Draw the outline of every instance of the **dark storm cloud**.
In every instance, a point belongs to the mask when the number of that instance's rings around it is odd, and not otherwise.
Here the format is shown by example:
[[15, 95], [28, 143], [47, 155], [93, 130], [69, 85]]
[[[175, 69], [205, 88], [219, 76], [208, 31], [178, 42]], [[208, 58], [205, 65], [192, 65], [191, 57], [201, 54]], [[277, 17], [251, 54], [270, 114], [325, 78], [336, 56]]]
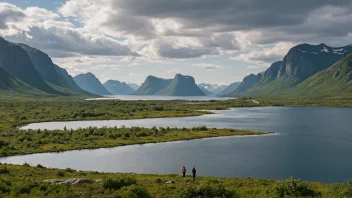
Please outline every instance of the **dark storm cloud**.
[[[119, 14], [126, 16], [128, 15], [163, 19], [164, 18], [174, 18], [181, 19], [186, 28], [199, 28], [211, 26], [229, 26], [233, 29], [262, 28], [280, 26], [286, 26], [302, 24], [307, 18], [311, 11], [326, 6], [339, 6], [344, 7], [352, 5], [350, 0], [303, 0], [290, 1], [282, 0], [229, 0], [168, 0], [114, 0], [113, 5], [116, 9], [120, 10]], [[110, 22], [114, 21], [112, 16]]]

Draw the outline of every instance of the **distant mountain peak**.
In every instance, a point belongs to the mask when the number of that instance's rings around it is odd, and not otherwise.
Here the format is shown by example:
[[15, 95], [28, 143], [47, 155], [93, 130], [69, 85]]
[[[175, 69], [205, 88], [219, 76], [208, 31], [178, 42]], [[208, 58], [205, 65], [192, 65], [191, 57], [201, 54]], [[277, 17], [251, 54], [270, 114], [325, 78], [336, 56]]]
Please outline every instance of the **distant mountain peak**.
[[129, 86], [129, 85], [124, 82], [123, 82], [116, 80], [108, 80], [103, 84], [106, 89], [111, 93], [117, 95], [127, 95], [133, 93], [135, 90]]
[[84, 90], [93, 94], [100, 95], [111, 95], [111, 93], [104, 87], [96, 76], [90, 72], [84, 74], [80, 74], [74, 77], [74, 80], [78, 86], [82, 88]]

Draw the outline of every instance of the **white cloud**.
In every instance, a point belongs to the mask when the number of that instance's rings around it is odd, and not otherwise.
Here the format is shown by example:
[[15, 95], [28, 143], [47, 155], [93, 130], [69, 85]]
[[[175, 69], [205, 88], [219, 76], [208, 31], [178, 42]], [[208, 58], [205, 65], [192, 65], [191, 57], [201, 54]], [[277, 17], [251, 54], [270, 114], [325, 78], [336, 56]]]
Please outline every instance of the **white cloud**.
[[139, 76], [139, 74], [134, 73], [130, 73], [129, 76]]
[[[287, 42], [281, 42], [272, 47], [265, 47], [259, 50], [255, 50], [250, 52], [250, 53], [245, 54], [241, 54], [235, 57], [232, 57], [232, 59], [237, 60], [251, 64], [262, 65], [267, 65], [267, 66], [276, 61], [282, 60], [283, 58], [287, 53], [294, 45], [293, 43]], [[253, 66], [250, 67], [253, 69]]]
[[172, 69], [174, 70], [168, 70], [167, 73], [172, 74], [176, 73], [180, 73], [180, 70], [176, 69]]
[[193, 67], [197, 67], [202, 68], [208, 70], [214, 70], [223, 68], [222, 66], [214, 64], [200, 63], [198, 64], [193, 64]]

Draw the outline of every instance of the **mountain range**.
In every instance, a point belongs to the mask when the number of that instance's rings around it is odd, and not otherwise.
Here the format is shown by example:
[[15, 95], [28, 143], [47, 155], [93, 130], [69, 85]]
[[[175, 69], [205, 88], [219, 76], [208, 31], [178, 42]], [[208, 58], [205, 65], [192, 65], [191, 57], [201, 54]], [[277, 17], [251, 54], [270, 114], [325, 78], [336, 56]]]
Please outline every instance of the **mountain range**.
[[194, 78], [190, 76], [185, 76], [180, 74], [176, 74], [174, 78], [175, 79], [164, 79], [153, 76], [148, 76], [144, 82], [137, 91], [132, 94], [137, 95], [156, 95], [177, 96], [205, 96], [206, 94], [199, 88], [195, 82]]
[[224, 96], [229, 94], [230, 93], [234, 91], [238, 88], [241, 83], [242, 82], [235, 82], [233, 83], [232, 83], [225, 88], [225, 89], [216, 95], [220, 96]]
[[89, 72], [85, 74], [80, 74], [76, 76], [73, 78], [77, 85], [81, 88], [90, 93], [98, 95], [112, 95], [101, 83], [97, 77], [93, 74]]
[[18, 44], [6, 41], [6, 40], [0, 37], [0, 66], [1, 72], [0, 85], [0, 92], [10, 92], [14, 94], [50, 94], [66, 96], [71, 95], [90, 95], [81, 89], [73, 82], [72, 78], [65, 69], [53, 64], [49, 56], [41, 51], [23, 44]]
[[[341, 94], [341, 90], [344, 90], [344, 92], [351, 93], [349, 88], [345, 89], [344, 87], [352, 86], [349, 81], [338, 80], [329, 74], [340, 71], [338, 79], [349, 79], [350, 70], [349, 63], [345, 58], [349, 58], [348, 55], [352, 53], [352, 47], [351, 45], [343, 47], [331, 47], [324, 44], [316, 45], [302, 44], [296, 46], [289, 50], [289, 51], [282, 61], [275, 62], [264, 72], [256, 75], [252, 74], [245, 77], [243, 81], [236, 90], [228, 94], [228, 96], [283, 96], [287, 95], [296, 96], [300, 96], [304, 95], [309, 96], [332, 95]], [[324, 89], [320, 89], [322, 85], [315, 82], [321, 82], [324, 80], [330, 84], [323, 83], [325, 84]], [[341, 63], [342, 60], [344, 60], [344, 64]]]
[[205, 94], [207, 95], [217, 95], [227, 88], [229, 86], [225, 85], [211, 84], [202, 83], [198, 85], [204, 92], [209, 92], [207, 93]]
[[115, 95], [128, 95], [136, 91], [135, 89], [134, 89], [126, 83], [125, 82], [121, 82], [116, 80], [109, 80], [102, 85], [111, 93]]
[[65, 69], [55, 65], [49, 56], [45, 53], [28, 45], [12, 43], [0, 37], [0, 93], [36, 95], [58, 95], [62, 96], [81, 95], [102, 95], [123, 94], [146, 95], [191, 96], [217, 95], [222, 96], [310, 96], [327, 96], [352, 95], [351, 81], [352, 77], [351, 70], [351, 61], [352, 45], [341, 47], [331, 47], [324, 44], [315, 45], [305, 44], [298, 45], [290, 49], [283, 60], [275, 62], [265, 71], [257, 74], [251, 74], [245, 77], [242, 82], [235, 82], [228, 86], [204, 83], [197, 85], [193, 77], [178, 74], [172, 79], [165, 79], [152, 76], [148, 76], [140, 87], [132, 83], [126, 83], [115, 80], [109, 80], [103, 84], [91, 73], [77, 75], [76, 77], [72, 78]]

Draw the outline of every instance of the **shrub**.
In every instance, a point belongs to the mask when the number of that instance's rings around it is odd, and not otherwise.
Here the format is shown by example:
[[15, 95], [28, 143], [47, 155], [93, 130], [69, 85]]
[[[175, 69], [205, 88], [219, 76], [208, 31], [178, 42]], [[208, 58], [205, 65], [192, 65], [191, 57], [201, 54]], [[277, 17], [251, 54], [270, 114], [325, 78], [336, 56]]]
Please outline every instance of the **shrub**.
[[124, 192], [123, 194], [123, 198], [149, 198], [151, 197], [148, 192], [146, 188], [142, 186], [134, 185], [131, 186], [123, 188]]
[[62, 177], [66, 176], [65, 175], [65, 172], [63, 171], [58, 171], [57, 174], [57, 176]]
[[11, 172], [7, 169], [6, 165], [4, 168], [0, 168], [0, 174], [8, 174]]
[[10, 187], [4, 182], [0, 181], [0, 193], [6, 193], [10, 192]]
[[219, 185], [215, 185], [203, 184], [199, 186], [192, 185], [187, 187], [183, 190], [181, 190], [179, 194], [181, 198], [212, 198], [216, 197], [223, 198], [234, 198], [238, 196], [235, 194], [237, 193], [226, 190], [223, 186]]
[[274, 195], [280, 197], [290, 196], [299, 197], [320, 197], [322, 193], [318, 192], [317, 192], [313, 189], [311, 187], [308, 183], [303, 182], [299, 179], [295, 179], [291, 177], [291, 178], [281, 181], [275, 184], [274, 189]]
[[117, 177], [108, 177], [103, 180], [102, 184], [104, 189], [117, 190], [118, 190], [124, 187], [130, 186], [136, 184], [136, 182], [135, 178], [127, 176], [119, 176]]
[[37, 167], [40, 168], [44, 168], [42, 169], [46, 168], [40, 164], [38, 164]]
[[329, 189], [328, 194], [332, 197], [338, 197], [345, 198], [352, 197], [352, 181], [348, 182], [350, 183], [344, 184], [338, 184], [332, 185]]
[[72, 173], [76, 171], [70, 168], [66, 168], [65, 171], [68, 172]]

